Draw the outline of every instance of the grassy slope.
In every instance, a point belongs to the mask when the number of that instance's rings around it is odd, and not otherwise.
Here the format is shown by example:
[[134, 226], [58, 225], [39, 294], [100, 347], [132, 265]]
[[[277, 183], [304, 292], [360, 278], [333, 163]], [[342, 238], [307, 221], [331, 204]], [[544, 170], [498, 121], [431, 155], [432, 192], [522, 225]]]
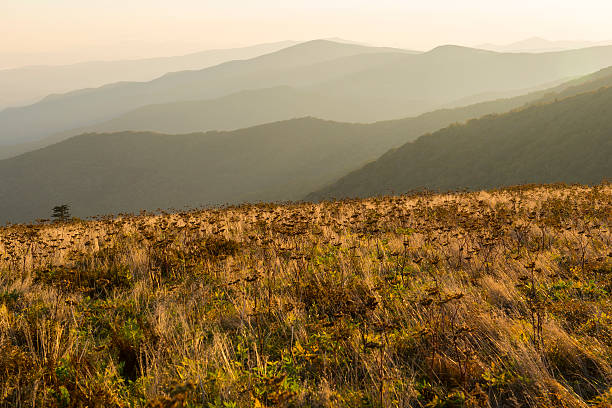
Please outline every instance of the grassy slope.
[[475, 189], [524, 183], [561, 182], [597, 183], [612, 176], [612, 116], [612, 88], [603, 88], [598, 91], [536, 105], [503, 115], [492, 115], [460, 125], [451, 126], [430, 135], [426, 135], [397, 149], [391, 150], [377, 160], [350, 174], [322, 190], [310, 195], [309, 199], [350, 196], [366, 196], [392, 192], [404, 192], [416, 189], [432, 189], [449, 190], [463, 188]]
[[271, 407], [303, 406], [328, 407], [510, 406], [541, 407], [609, 407], [612, 402], [612, 308], [609, 300], [612, 289], [612, 188], [549, 186], [467, 194], [417, 196], [317, 204], [249, 206], [161, 216], [145, 216], [29, 227], [0, 228], [0, 403], [9, 406], [144, 406]]

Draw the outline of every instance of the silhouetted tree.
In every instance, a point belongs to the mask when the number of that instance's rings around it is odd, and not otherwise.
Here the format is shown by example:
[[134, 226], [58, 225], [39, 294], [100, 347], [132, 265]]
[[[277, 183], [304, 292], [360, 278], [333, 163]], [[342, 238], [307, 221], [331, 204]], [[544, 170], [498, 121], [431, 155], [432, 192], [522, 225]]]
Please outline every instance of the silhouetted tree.
[[53, 207], [52, 212], [52, 216], [55, 221], [66, 221], [71, 217], [70, 213], [70, 209], [69, 205], [65, 204], [62, 205]]

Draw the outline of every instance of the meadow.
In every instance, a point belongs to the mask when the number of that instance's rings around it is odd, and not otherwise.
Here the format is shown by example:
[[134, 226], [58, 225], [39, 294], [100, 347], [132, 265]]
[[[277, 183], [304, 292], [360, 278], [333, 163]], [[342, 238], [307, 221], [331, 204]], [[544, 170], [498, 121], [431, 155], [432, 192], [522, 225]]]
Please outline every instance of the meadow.
[[170, 213], [132, 215], [31, 225], [11, 225], [0, 228], [0, 406], [69, 407], [541, 407], [611, 407], [612, 392], [612, 185], [534, 185], [479, 192], [427, 193], [319, 203], [257, 204]]

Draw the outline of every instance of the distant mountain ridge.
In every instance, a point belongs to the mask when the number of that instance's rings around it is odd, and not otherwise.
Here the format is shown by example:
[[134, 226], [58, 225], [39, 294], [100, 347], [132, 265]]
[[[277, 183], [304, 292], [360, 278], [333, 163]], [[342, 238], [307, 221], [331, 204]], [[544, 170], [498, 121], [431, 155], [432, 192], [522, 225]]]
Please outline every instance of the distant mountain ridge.
[[553, 41], [538, 37], [532, 37], [527, 39], [504, 45], [490, 44], [491, 43], [477, 45], [475, 48], [479, 48], [499, 52], [529, 52], [533, 53], [550, 52], [593, 47], [611, 45], [612, 41], [583, 41], [561, 40]]
[[[334, 118], [347, 122], [372, 119], [371, 107], [356, 99], [325, 97], [318, 93], [285, 86], [271, 88], [247, 90], [216, 99], [200, 101], [188, 101], [144, 106], [102, 124], [60, 133], [37, 142], [4, 147], [0, 152], [0, 159], [10, 158], [26, 152], [48, 146], [79, 134], [95, 132], [99, 133], [118, 132], [127, 130], [169, 133], [188, 133], [212, 130], [231, 130], [284, 120], [308, 116], [329, 120]], [[389, 126], [403, 125], [407, 142], [425, 133], [435, 131], [451, 124], [493, 113], [502, 113], [525, 105], [596, 90], [605, 86], [612, 86], [612, 68], [607, 68], [590, 75], [566, 82], [554, 87], [509, 98], [504, 98], [453, 108], [442, 109], [414, 117], [390, 121]], [[398, 106], [396, 111], [390, 111], [392, 115], [400, 116], [404, 107]], [[378, 122], [377, 127], [386, 127], [385, 122]]]
[[251, 58], [295, 45], [296, 41], [282, 41], [278, 42], [231, 49], [222, 49], [205, 51], [178, 56], [141, 59], [106, 61], [92, 61], [63, 65], [39, 65], [0, 70], [0, 111], [6, 108], [20, 106], [36, 102], [48, 95], [63, 93], [84, 88], [91, 88], [120, 81], [144, 81], [151, 80], [169, 72], [196, 69], [201, 69], [231, 60]]
[[120, 83], [89, 90], [83, 90], [53, 97], [27, 107], [0, 112], [0, 145], [7, 146], [22, 143], [32, 143], [52, 135], [105, 122], [146, 105], [221, 98], [248, 89], [252, 90], [287, 86], [331, 100], [348, 101], [352, 104], [361, 106], [362, 118], [356, 118], [330, 114], [320, 115], [330, 119], [363, 122], [386, 120], [421, 114], [471, 96], [536, 87], [559, 79], [581, 75], [612, 65], [612, 47], [600, 47], [556, 53], [540, 54], [503, 54], [454, 46], [439, 47], [429, 52], [417, 54], [403, 50], [367, 47], [319, 40], [287, 48], [274, 53], [243, 61], [234, 61], [203, 70], [172, 73], [147, 83]]
[[0, 113], [0, 145], [31, 142], [59, 132], [104, 121], [129, 110], [153, 103], [165, 103], [186, 100], [216, 98], [254, 87], [267, 87], [287, 84], [305, 86], [344, 75], [352, 69], [364, 69], [362, 63], [353, 67], [347, 64], [333, 64], [333, 60], [360, 54], [379, 53], [410, 54], [401, 50], [368, 47], [318, 40], [297, 45], [251, 59], [232, 61], [201, 70], [169, 73], [149, 82], [125, 82], [109, 84], [99, 88], [80, 90], [46, 98], [40, 102], [26, 107], [6, 109]]
[[[599, 47], [545, 54], [504, 54], [455, 46], [441, 46], [433, 50], [393, 64], [382, 65], [368, 70], [348, 75], [341, 79], [327, 82], [312, 89], [324, 91], [329, 95], [341, 95], [359, 100], [371, 100], [372, 106], [395, 105], [403, 104], [406, 115], [417, 114], [433, 110], [450, 102], [473, 95], [494, 91], [504, 91], [529, 88], [560, 79], [584, 75], [611, 65], [612, 47]], [[377, 95], [384, 95], [384, 101], [377, 100]]]
[[[247, 90], [215, 100], [179, 102], [175, 103], [145, 106], [134, 111], [87, 130], [98, 132], [115, 132], [125, 130], [148, 130], [172, 133], [185, 133], [203, 130], [230, 130], [298, 117], [311, 116], [326, 120], [336, 119], [345, 122], [357, 122], [361, 119], [371, 119], [368, 107], [355, 100], [326, 98], [320, 94], [296, 89], [286, 86], [265, 89]], [[578, 94], [597, 90], [603, 87], [612, 86], [612, 66], [589, 75], [559, 84], [553, 87], [527, 93], [510, 98], [504, 98], [457, 107], [455, 116], [448, 111], [448, 117], [453, 117], [452, 122], [440, 121], [440, 128], [454, 122], [475, 118], [492, 113], [502, 113], [529, 103], [541, 103], [552, 98], [563, 98]], [[400, 121], [416, 123], [420, 117], [444, 117], [447, 110], [438, 110], [411, 118], [396, 119]], [[424, 129], [422, 133], [437, 129], [434, 124], [432, 129]], [[268, 101], [273, 102], [273, 106], [267, 105]]]

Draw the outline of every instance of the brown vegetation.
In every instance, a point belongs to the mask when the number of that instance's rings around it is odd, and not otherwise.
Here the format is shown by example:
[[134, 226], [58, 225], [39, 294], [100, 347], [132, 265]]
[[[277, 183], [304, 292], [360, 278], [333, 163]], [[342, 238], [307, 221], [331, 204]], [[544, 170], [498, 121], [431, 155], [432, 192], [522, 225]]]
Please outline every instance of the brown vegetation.
[[312, 204], [244, 206], [185, 213], [140, 216], [28, 226], [11, 226], [0, 229], [0, 399], [5, 406], [281, 407], [286, 406], [339, 407], [457, 407], [461, 406], [608, 407], [612, 402], [612, 186], [530, 186], [490, 192], [404, 196]]

